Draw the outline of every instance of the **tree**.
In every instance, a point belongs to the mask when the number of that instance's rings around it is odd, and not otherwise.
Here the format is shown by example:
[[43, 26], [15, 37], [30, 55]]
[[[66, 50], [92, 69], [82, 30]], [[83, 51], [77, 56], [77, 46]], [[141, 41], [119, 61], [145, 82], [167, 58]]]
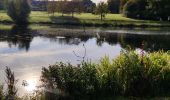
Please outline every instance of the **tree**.
[[4, 1], [2, 0], [0, 0], [0, 10], [3, 10], [4, 8]]
[[102, 21], [103, 19], [103, 17], [104, 19], [108, 11], [107, 7], [108, 8], [107, 4], [103, 2], [101, 2], [97, 5], [96, 10], [96, 14], [99, 14], [101, 18]]
[[135, 18], [144, 19], [145, 17], [145, 13], [147, 4], [146, 0], [129, 0], [125, 5], [123, 10], [123, 14], [128, 17]]
[[82, 5], [84, 9], [83, 11], [89, 13], [93, 13], [94, 11], [95, 6], [96, 8], [96, 4], [90, 0], [82, 0], [83, 5]]
[[147, 17], [151, 18], [149, 19], [162, 20], [168, 20], [170, 15], [170, 10], [169, 12], [170, 7], [170, 3], [169, 0], [149, 0], [148, 3], [148, 8], [147, 6], [148, 10], [147, 8], [148, 16]]
[[119, 13], [120, 11], [120, 0], [109, 0], [107, 1], [108, 5], [108, 10], [112, 13]]
[[28, 24], [29, 15], [31, 11], [30, 4], [29, 6], [28, 0], [9, 0], [8, 2], [7, 9], [7, 13], [9, 17], [13, 20], [15, 24], [19, 25], [23, 25]]
[[65, 0], [61, 0], [57, 2], [59, 3], [56, 4], [56, 8], [57, 12], [63, 13], [62, 14], [63, 17], [64, 15], [64, 8], [67, 1]]
[[170, 13], [169, 8], [170, 10], [170, 4], [169, 0], [128, 0], [124, 6], [123, 13], [125, 16], [133, 18], [145, 19], [152, 20], [170, 20]]
[[52, 13], [54, 17], [54, 14], [57, 10], [57, 2], [54, 0], [50, 1], [48, 3], [47, 9], [48, 13]]

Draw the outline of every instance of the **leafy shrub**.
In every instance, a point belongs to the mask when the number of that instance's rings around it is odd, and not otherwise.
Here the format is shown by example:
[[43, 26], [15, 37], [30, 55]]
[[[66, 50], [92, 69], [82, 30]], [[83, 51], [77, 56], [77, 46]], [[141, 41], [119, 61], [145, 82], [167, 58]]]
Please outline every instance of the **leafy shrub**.
[[28, 21], [29, 15], [31, 11], [30, 4], [29, 6], [28, 0], [9, 0], [8, 3], [7, 9], [8, 11], [7, 12], [10, 17], [14, 22], [14, 23], [18, 25], [23, 24], [21, 25], [26, 24], [28, 23]]
[[42, 81], [47, 85], [51, 86], [55, 89], [59, 89], [72, 96], [85, 96], [90, 95], [94, 96], [98, 95], [102, 96], [103, 95], [120, 96], [118, 95], [135, 96], [168, 96], [170, 93], [170, 89], [169, 91], [170, 85], [170, 53], [161, 51], [152, 53], [140, 54], [134, 51], [122, 51], [122, 52], [119, 57], [116, 58], [111, 61], [108, 57], [101, 59], [100, 63], [96, 64], [94, 64], [87, 62], [83, 62], [82, 64], [74, 66], [70, 64], [58, 63], [48, 67], [50, 68], [43, 68], [42, 75]]
[[53, 87], [53, 88], [57, 88], [63, 91], [72, 95], [80, 95], [93, 94], [95, 91], [97, 84], [96, 72], [97, 72], [94, 64], [88, 63], [83, 63], [79, 66], [73, 66], [70, 64], [58, 63], [58, 64], [50, 66], [48, 69], [44, 68], [43, 69], [42, 74], [42, 78], [43, 82]]

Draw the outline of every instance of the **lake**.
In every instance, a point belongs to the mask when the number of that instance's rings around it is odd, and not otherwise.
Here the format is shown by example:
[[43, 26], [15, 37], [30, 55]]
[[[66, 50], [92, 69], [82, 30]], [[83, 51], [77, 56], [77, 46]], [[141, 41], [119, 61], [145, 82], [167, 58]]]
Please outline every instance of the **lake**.
[[[19, 94], [23, 94], [32, 92], [36, 87], [36, 85], [40, 83], [39, 80], [41, 75], [41, 71], [42, 67], [47, 67], [51, 64], [55, 64], [57, 62], [65, 62], [74, 64], [78, 64], [84, 60], [90, 61], [96, 63], [101, 59], [101, 57], [107, 56], [111, 58], [114, 58], [118, 56], [122, 50], [126, 50], [128, 46], [140, 52], [142, 46], [140, 45], [144, 44], [143, 50], [151, 52], [162, 50], [166, 51], [170, 50], [170, 30], [166, 29], [122, 29], [118, 28], [113, 29], [107, 28], [92, 28], [70, 27], [68, 26], [67, 28], [63, 27], [54, 27], [42, 28], [38, 29], [27, 27], [13, 27], [9, 29], [0, 30], [0, 71], [1, 75], [0, 77], [0, 81], [4, 83], [5, 81], [5, 74], [4, 69], [5, 71], [6, 66], [10, 67], [15, 73], [17, 79], [19, 79], [18, 84]], [[23, 87], [22, 84], [23, 80], [27, 81], [29, 85], [27, 87]]]

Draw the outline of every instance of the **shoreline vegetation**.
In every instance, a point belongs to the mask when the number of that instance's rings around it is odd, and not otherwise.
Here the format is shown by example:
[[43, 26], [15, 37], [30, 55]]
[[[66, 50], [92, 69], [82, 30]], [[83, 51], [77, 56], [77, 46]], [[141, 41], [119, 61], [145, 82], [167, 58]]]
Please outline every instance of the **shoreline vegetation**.
[[[59, 13], [55, 13], [54, 16], [45, 12], [36, 11], [32, 11], [32, 12], [29, 19], [30, 24], [50, 25], [66, 25], [79, 26], [96, 27], [125, 27], [129, 28], [133, 27], [146, 28], [151, 28], [158, 27], [156, 28], [163, 27], [170, 27], [170, 22], [164, 21], [156, 21], [144, 20], [140, 20], [123, 17], [123, 15], [119, 14], [107, 14], [105, 20], [104, 18], [101, 22], [100, 17], [100, 16], [88, 13], [76, 14], [75, 14], [73, 18], [72, 16], [67, 14], [63, 16]], [[5, 12], [6, 11], [0, 11], [0, 24], [9, 25], [15, 24], [14, 23], [8, 16]]]
[[[164, 52], [165, 51], [151, 52], [147, 52], [142, 51], [139, 53], [131, 49], [123, 50], [118, 57], [114, 59], [110, 59], [107, 57], [102, 58], [99, 63], [95, 63], [83, 61], [79, 65], [74, 65], [67, 63], [62, 63], [62, 62], [42, 68], [42, 75], [40, 79], [44, 88], [45, 92], [44, 94], [42, 91], [36, 92], [37, 94], [33, 96], [27, 98], [40, 98], [36, 100], [54, 100], [54, 98], [60, 98], [62, 100], [68, 100], [66, 99], [73, 100], [86, 100], [90, 99], [109, 100], [116, 98], [116, 100], [129, 100], [133, 99], [138, 100], [142, 99], [155, 100], [164, 100], [169, 98], [170, 90], [169, 91], [170, 85], [169, 83], [170, 79], [170, 61], [169, 63], [170, 55], [170, 51]], [[10, 97], [15, 97], [14, 94], [6, 94], [12, 96]], [[1, 93], [0, 95], [2, 96], [6, 93]], [[12, 73], [14, 72], [9, 71]], [[15, 87], [14, 85], [11, 86]], [[19, 99], [22, 100], [23, 98]], [[29, 99], [32, 100], [34, 99]]]

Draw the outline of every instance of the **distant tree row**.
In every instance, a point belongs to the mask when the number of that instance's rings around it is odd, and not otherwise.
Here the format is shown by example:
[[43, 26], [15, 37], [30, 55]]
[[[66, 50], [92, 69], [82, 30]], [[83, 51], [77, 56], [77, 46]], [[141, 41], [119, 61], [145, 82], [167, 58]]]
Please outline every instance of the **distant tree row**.
[[66, 14], [72, 14], [73, 17], [74, 13], [78, 13], [85, 12], [92, 13], [94, 10], [96, 5], [90, 0], [70, 0], [72, 1], [64, 0], [57, 0], [59, 1], [54, 0], [52, 1], [47, 1], [47, 10], [49, 13], [53, 13], [54, 14], [55, 12], [59, 12], [63, 14], [61, 15]]
[[73, 0], [74, 1], [69, 1], [63, 0], [65, 1], [50, 1], [48, 4], [47, 9], [48, 13], [50, 13], [55, 14], [53, 13], [58, 12], [62, 13], [62, 17], [63, 15], [64, 14], [72, 14], [72, 18], [74, 15], [74, 13], [81, 13], [83, 10], [83, 6], [82, 2], [77, 1]]
[[83, 12], [96, 14], [100, 15], [101, 20], [103, 20], [108, 12], [108, 7], [107, 3], [101, 2], [97, 4], [97, 6], [90, 0], [73, 0], [69, 1], [65, 0], [61, 0], [57, 1], [53, 0], [53, 1], [48, 2], [47, 9], [48, 13], [52, 13], [54, 16], [55, 11], [56, 12], [62, 13], [62, 16], [64, 16], [64, 14], [71, 14], [73, 18], [74, 14], [74, 13], [78, 13], [79, 14]]

